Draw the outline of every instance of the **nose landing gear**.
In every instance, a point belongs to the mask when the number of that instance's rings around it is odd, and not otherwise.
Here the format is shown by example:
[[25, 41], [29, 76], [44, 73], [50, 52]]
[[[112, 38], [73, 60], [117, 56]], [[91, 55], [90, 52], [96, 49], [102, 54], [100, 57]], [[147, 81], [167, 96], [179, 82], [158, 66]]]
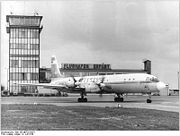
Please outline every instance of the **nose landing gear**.
[[149, 98], [145, 101], [148, 103], [151, 103], [152, 102], [151, 97], [151, 93], [148, 93]]
[[85, 93], [83, 92], [81, 92], [81, 98], [78, 98], [78, 102], [87, 102], [87, 98], [84, 98]]

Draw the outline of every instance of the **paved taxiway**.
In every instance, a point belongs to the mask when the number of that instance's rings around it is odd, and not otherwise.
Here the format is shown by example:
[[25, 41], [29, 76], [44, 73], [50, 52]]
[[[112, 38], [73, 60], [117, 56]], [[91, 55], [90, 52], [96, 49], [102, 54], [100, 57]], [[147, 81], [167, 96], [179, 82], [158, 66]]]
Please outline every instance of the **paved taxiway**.
[[67, 97], [22, 97], [24, 96], [18, 97], [1, 97], [1, 104], [47, 104], [49, 105], [50, 104], [58, 106], [87, 106], [106, 107], [118, 107], [137, 108], [157, 109], [158, 110], [170, 111], [179, 112], [179, 96], [152, 96], [152, 103], [146, 103], [147, 96], [132, 96], [124, 97], [125, 102], [115, 102], [113, 101], [114, 97], [114, 95], [103, 95], [103, 97], [99, 97], [98, 95], [89, 95], [87, 96], [88, 100], [88, 102], [84, 103], [78, 103], [77, 101], [77, 97], [78, 99], [79, 95], [70, 95]]

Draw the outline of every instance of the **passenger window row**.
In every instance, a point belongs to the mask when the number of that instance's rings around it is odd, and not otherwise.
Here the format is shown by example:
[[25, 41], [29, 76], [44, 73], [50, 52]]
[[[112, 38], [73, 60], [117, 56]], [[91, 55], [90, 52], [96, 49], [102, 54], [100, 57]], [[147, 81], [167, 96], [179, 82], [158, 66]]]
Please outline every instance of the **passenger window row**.
[[130, 78], [128, 79], [124, 78], [124, 81], [129, 81], [127, 80], [131, 81], [129, 80], [133, 81], [136, 79], [134, 78]]

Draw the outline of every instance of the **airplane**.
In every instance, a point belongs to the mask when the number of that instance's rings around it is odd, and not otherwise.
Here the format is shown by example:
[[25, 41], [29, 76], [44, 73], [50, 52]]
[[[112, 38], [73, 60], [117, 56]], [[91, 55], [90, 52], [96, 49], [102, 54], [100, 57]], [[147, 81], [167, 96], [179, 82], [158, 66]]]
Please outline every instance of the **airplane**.
[[15, 83], [22, 86], [42, 86], [40, 87], [55, 89], [62, 92], [73, 93], [80, 93], [81, 98], [78, 98], [78, 102], [87, 102], [87, 98], [85, 98], [86, 94], [89, 93], [94, 93], [102, 95], [102, 94], [107, 93], [111, 94], [113, 93], [117, 95], [114, 99], [115, 102], [123, 102], [124, 100], [123, 96], [124, 94], [133, 93], [137, 93], [148, 94], [149, 98], [145, 101], [148, 103], [152, 103], [151, 97], [151, 93], [159, 92], [165, 90], [166, 88], [166, 84], [162, 82], [155, 76], [149, 74], [143, 73], [132, 73], [126, 74], [104, 75], [88, 76], [80, 77], [73, 77], [75, 76], [66, 77], [60, 73], [59, 67], [55, 56], [52, 56], [51, 61], [51, 82], [49, 83]]

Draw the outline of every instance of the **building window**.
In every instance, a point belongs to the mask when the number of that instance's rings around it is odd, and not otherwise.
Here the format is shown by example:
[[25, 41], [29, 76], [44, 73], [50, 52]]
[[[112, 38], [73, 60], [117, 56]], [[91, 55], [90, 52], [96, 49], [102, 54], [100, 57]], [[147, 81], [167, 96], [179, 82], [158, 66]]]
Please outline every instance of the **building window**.
[[28, 38], [28, 30], [26, 29], [11, 29], [11, 33], [10, 34], [11, 38]]
[[10, 80], [18, 80], [18, 76], [19, 77], [18, 73], [10, 73]]
[[30, 75], [30, 79], [33, 80], [38, 80], [38, 78], [39, 74], [37, 73], [31, 73]]
[[31, 38], [39, 38], [39, 34], [38, 30], [32, 30], [31, 33]]
[[27, 38], [28, 36], [28, 31], [25, 29], [19, 29], [19, 38]]
[[11, 50], [12, 49], [18, 48], [18, 44], [12, 43], [10, 45]]
[[21, 92], [27, 92], [28, 88], [27, 90], [27, 86], [21, 86]]
[[35, 68], [39, 68], [39, 61], [37, 60], [35, 60]]
[[37, 44], [31, 44], [30, 46], [32, 47], [29, 47], [33, 50], [38, 50], [39, 49], [39, 45]]
[[10, 33], [10, 37], [13, 38], [18, 38], [19, 36], [19, 29], [14, 29], [12, 28]]
[[106, 73], [99, 73], [99, 75], [106, 75]]
[[[16, 44], [18, 43], [11, 43], [10, 46], [11, 49], [24, 49], [28, 49], [28, 44], [22, 43]], [[19, 50], [17, 50], [17, 51], [18, 51]]]
[[27, 80], [27, 73], [21, 73], [13, 72], [15, 73], [10, 73], [10, 80]]
[[28, 66], [28, 61], [26, 60], [22, 60], [22, 64], [21, 62], [22, 66], [20, 67], [27, 68]]
[[34, 68], [38, 68], [39, 67], [38, 63], [39, 64], [37, 60], [33, 60], [32, 63], [32, 67]]
[[39, 61], [37, 60], [22, 60], [21, 67], [26, 68], [39, 68]]
[[19, 33], [17, 28], [16, 30], [15, 28], [14, 34], [14, 38], [18, 38]]
[[15, 80], [15, 76], [14, 73], [10, 73], [10, 80]]
[[20, 80], [27, 80], [27, 73], [21, 73], [20, 72], [21, 76]]
[[19, 66], [19, 61], [17, 60], [11, 60], [10, 63], [10, 67], [11, 67], [15, 68]]
[[11, 29], [10, 36], [11, 38], [15, 38], [15, 29]]
[[19, 44], [19, 49], [28, 49], [28, 44], [27, 44], [21, 43], [23, 44]]

